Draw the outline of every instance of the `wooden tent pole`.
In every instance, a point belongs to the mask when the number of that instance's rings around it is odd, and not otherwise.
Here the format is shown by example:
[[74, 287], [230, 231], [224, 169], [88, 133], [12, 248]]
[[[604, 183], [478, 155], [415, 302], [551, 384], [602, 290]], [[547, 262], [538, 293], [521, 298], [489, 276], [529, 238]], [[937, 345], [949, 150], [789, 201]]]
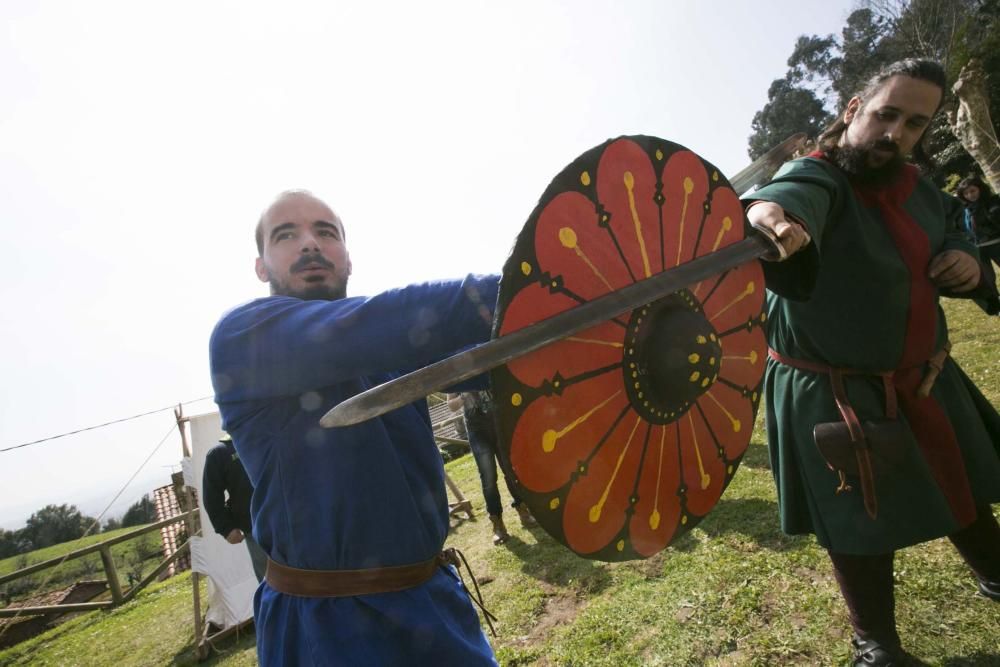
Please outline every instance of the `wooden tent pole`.
[[174, 410], [175, 417], [177, 422], [178, 429], [180, 433], [182, 442], [182, 449], [184, 457], [191, 457], [192, 455], [190, 446], [187, 437], [185, 426], [188, 420], [184, 417], [182, 404], [179, 404]]
[[[203, 639], [203, 627], [200, 596], [200, 574], [194, 570], [193, 552], [191, 556], [192, 568], [191, 579], [192, 583], [195, 649], [198, 660], [204, 659], [202, 643]], [[183, 414], [183, 405], [179, 403], [174, 412], [182, 442], [182, 452], [184, 457], [192, 458], [192, 451], [187, 436], [186, 427], [187, 419]], [[195, 533], [195, 522], [190, 515], [186, 520], [186, 525], [189, 541]], [[184, 486], [189, 511], [196, 509], [189, 486]]]

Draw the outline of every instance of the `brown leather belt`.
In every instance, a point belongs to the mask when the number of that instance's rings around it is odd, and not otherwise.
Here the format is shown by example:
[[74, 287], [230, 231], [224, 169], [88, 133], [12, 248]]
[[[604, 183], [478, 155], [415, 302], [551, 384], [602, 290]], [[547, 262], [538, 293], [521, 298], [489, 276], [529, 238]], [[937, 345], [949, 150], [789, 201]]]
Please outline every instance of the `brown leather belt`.
[[[875, 477], [872, 464], [870, 446], [863, 426], [848, 398], [844, 382], [844, 376], [866, 376], [879, 377], [882, 381], [885, 398], [885, 418], [894, 423], [898, 418], [898, 399], [893, 379], [898, 370], [882, 371], [869, 371], [847, 368], [838, 368], [816, 362], [788, 357], [769, 347], [768, 352], [770, 358], [781, 364], [819, 374], [827, 374], [830, 379], [836, 405], [847, 428], [850, 439], [855, 445], [856, 466], [862, 489], [862, 495], [867, 514], [873, 519], [877, 519], [878, 505], [875, 489]], [[916, 393], [921, 398], [928, 397], [935, 381], [942, 370], [951, 348], [950, 343], [946, 341], [941, 349], [926, 361], [927, 368]], [[827, 459], [829, 467], [838, 472], [840, 483], [836, 490], [837, 494], [851, 490], [843, 468], [835, 468]], [[814, 433], [818, 445], [822, 449], [817, 433], [819, 428], [827, 424], [817, 424]]]
[[[409, 565], [351, 570], [308, 570], [282, 565], [268, 558], [265, 579], [271, 588], [281, 593], [303, 597], [347, 597], [399, 591], [417, 586], [429, 580], [440, 566], [455, 565], [463, 589], [482, 612], [485, 620], [495, 637], [496, 633], [493, 623], [497, 618], [485, 608], [477, 580], [463, 554], [456, 548], [448, 548], [427, 561]], [[461, 573], [463, 564], [471, 577], [475, 590], [475, 596], [467, 587]]]
[[408, 565], [350, 570], [309, 570], [291, 567], [268, 559], [265, 578], [270, 587], [279, 592], [302, 597], [346, 597], [398, 591], [417, 586], [430, 579], [438, 567], [451, 562], [443, 551], [433, 558], [423, 562]]

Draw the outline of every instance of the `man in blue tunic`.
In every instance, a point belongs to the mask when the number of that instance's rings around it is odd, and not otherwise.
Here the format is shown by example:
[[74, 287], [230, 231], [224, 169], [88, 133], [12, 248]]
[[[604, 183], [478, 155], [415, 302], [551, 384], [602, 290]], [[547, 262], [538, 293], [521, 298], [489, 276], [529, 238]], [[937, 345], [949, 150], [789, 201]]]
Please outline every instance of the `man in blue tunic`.
[[261, 665], [382, 665], [405, 664], [469, 665], [496, 664], [472, 604], [452, 567], [441, 565], [440, 555], [448, 529], [448, 508], [441, 457], [434, 443], [427, 406], [422, 400], [358, 425], [337, 429], [321, 429], [318, 419], [334, 405], [405, 370], [419, 367], [489, 338], [498, 285], [496, 276], [414, 285], [369, 297], [345, 297], [351, 266], [341, 219], [324, 203], [305, 191], [283, 192], [263, 214], [257, 226], [256, 276], [270, 284], [271, 295], [236, 308], [223, 317], [211, 335], [210, 354], [213, 383], [225, 430], [230, 433], [255, 490], [252, 501], [253, 535], [269, 556], [267, 578], [255, 596], [258, 654]]

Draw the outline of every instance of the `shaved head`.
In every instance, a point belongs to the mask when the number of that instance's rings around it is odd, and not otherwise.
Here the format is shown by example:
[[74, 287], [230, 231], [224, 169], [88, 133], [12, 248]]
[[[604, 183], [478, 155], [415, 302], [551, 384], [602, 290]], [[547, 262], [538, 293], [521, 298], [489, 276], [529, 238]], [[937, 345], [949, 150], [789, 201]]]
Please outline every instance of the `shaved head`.
[[332, 220], [340, 229], [341, 236], [346, 240], [346, 235], [343, 223], [339, 217], [325, 202], [314, 195], [311, 191], [304, 189], [291, 189], [280, 192], [262, 213], [258, 221], [255, 231], [255, 239], [259, 257], [263, 255], [264, 241], [264, 224], [270, 213], [280, 204], [289, 199], [299, 198], [310, 199], [322, 205], [330, 212]]
[[255, 271], [259, 279], [270, 284], [272, 294], [307, 299], [333, 300], [344, 298], [351, 269], [350, 257], [345, 244], [343, 224], [340, 219], [326, 203], [305, 190], [291, 190], [280, 193], [261, 215], [255, 231], [258, 254], [255, 263]]

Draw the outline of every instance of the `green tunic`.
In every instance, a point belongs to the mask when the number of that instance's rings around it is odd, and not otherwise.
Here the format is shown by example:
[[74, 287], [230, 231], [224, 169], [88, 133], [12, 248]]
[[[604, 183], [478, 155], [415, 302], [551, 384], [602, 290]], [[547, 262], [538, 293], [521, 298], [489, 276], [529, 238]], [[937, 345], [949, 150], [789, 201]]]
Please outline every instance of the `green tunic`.
[[[837, 492], [840, 478], [818, 451], [812, 434], [816, 423], [841, 421], [828, 375], [769, 361], [765, 381], [768, 435], [783, 530], [790, 534], [815, 533], [820, 544], [838, 553], [877, 554], [946, 535], [968, 524], [975, 516], [975, 507], [1000, 502], [1000, 417], [953, 361], [948, 360], [928, 399], [916, 398], [915, 389], [924, 372], [926, 360], [947, 341], [947, 327], [937, 291], [927, 277], [927, 262], [944, 250], [959, 249], [976, 256], [976, 249], [963, 238], [956, 225], [962, 208], [909, 166], [898, 184], [875, 191], [856, 190], [835, 165], [812, 156], [785, 164], [771, 183], [748, 198], [776, 202], [807, 226], [814, 243], [788, 261], [764, 267], [768, 283], [768, 345], [785, 357], [829, 366], [879, 372], [900, 369], [894, 379], [900, 403], [905, 445], [902, 461], [876, 477], [877, 517], [867, 515], [858, 479], [846, 478], [853, 490]], [[859, 375], [845, 377], [847, 396], [861, 420], [885, 418], [886, 394], [879, 376]]]

